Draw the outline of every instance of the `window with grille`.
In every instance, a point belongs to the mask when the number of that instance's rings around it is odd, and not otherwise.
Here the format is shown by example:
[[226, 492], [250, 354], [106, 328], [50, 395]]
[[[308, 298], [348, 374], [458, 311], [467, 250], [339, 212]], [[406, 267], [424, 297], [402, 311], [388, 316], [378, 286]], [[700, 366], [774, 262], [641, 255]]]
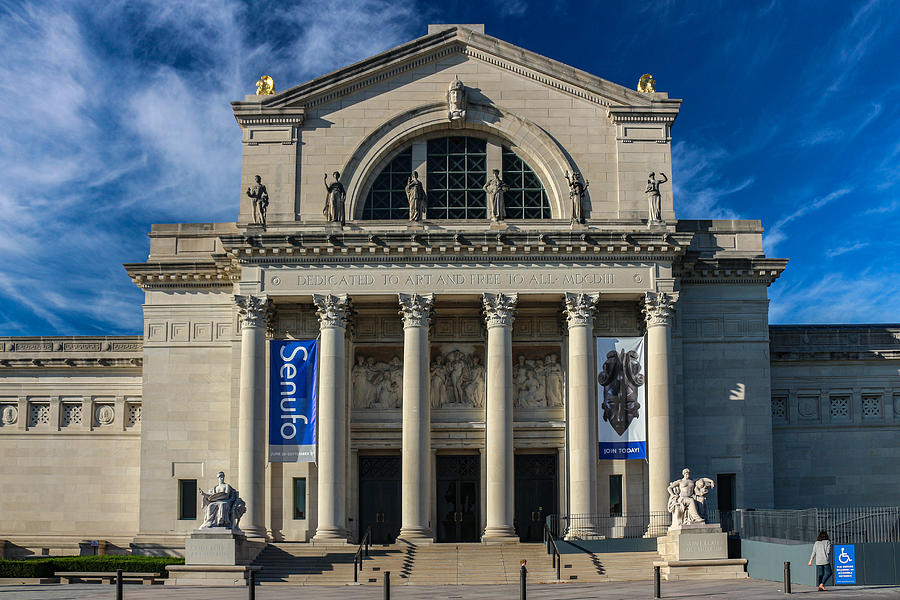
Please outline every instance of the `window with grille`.
[[787, 399], [784, 397], [772, 397], [772, 414], [773, 420], [780, 421], [782, 422], [787, 420]]
[[[427, 216], [428, 220], [443, 219], [487, 219], [486, 194], [483, 189], [490, 175], [487, 160], [487, 140], [463, 135], [429, 139], [426, 144], [426, 173], [419, 172], [420, 179], [425, 179], [428, 202]], [[502, 166], [502, 179], [511, 187], [504, 195], [506, 219], [536, 219], [551, 218], [550, 204], [545, 189], [531, 167], [510, 149], [504, 146], [502, 150]], [[410, 146], [396, 156], [377, 176], [368, 192], [361, 216], [362, 220], [405, 220], [409, 218], [409, 207], [405, 187], [412, 170], [412, 151]]]
[[487, 147], [486, 140], [472, 137], [448, 137], [429, 140], [427, 145], [428, 189], [428, 219], [482, 219], [486, 217], [486, 198], [483, 187], [487, 181]]
[[365, 220], [378, 220], [407, 219], [409, 215], [409, 204], [406, 196], [405, 187], [412, 170], [412, 153], [411, 148], [407, 148], [393, 159], [378, 175], [370, 188], [361, 218]]
[[850, 416], [850, 400], [848, 396], [832, 396], [830, 399], [830, 413], [832, 418], [836, 420], [848, 420]]
[[551, 219], [550, 207], [546, 192], [533, 170], [517, 155], [505, 145], [502, 149], [503, 166], [502, 171], [502, 178], [510, 187], [509, 191], [505, 193], [504, 198], [507, 219]]
[[863, 418], [880, 418], [882, 413], [881, 408], [881, 400], [880, 396], [874, 395], [864, 395], [862, 398], [862, 414]]

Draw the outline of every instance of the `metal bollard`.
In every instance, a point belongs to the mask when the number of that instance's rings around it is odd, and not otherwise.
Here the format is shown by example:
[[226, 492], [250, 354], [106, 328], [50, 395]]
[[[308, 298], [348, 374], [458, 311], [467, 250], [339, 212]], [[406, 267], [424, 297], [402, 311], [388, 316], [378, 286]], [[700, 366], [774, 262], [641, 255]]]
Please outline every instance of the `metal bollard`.
[[248, 600], [255, 600], [256, 575], [255, 570], [249, 570], [248, 589]]
[[384, 571], [384, 600], [390, 600], [390, 571]]
[[654, 598], [661, 598], [661, 571], [660, 566], [654, 566]]
[[358, 560], [355, 556], [354, 559], [354, 568], [353, 581], [354, 583], [358, 583]]
[[784, 564], [784, 593], [788, 594], [792, 594], [791, 585], [791, 571], [790, 567], [791, 563], [787, 560]]
[[520, 576], [520, 600], [526, 600], [527, 595], [526, 588], [527, 572], [524, 570], [522, 570]]
[[116, 600], [123, 600], [123, 569], [116, 569]]

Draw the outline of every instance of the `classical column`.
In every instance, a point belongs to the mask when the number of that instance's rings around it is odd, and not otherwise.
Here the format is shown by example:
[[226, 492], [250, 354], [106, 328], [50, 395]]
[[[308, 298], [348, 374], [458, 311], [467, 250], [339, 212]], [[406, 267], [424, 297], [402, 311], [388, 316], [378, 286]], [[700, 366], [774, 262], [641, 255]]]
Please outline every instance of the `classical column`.
[[399, 294], [400, 311], [404, 325], [404, 346], [402, 408], [402, 485], [401, 489], [402, 515], [400, 537], [408, 541], [421, 541], [433, 539], [429, 521], [428, 490], [430, 486], [428, 477], [431, 445], [431, 432], [429, 390], [429, 353], [428, 332], [433, 304], [433, 295]]
[[649, 503], [651, 514], [650, 526], [647, 532], [648, 536], [664, 535], [669, 523], [667, 509], [667, 489], [672, 475], [671, 460], [670, 422], [671, 388], [669, 366], [671, 350], [671, 318], [674, 312], [673, 297], [665, 292], [650, 292], [645, 295], [643, 309], [647, 327], [647, 393], [649, 484]]
[[482, 541], [518, 541], [513, 525], [514, 515], [513, 410], [511, 336], [517, 298], [517, 294], [483, 293], [483, 305], [487, 328], [487, 349], [486, 448], [486, 525]]
[[350, 313], [350, 301], [347, 295], [315, 295], [313, 297], [320, 323], [318, 410], [317, 418], [318, 428], [317, 531], [312, 541], [317, 544], [346, 543], [348, 538], [346, 527], [346, 461], [347, 457], [346, 422], [346, 372], [345, 335]]
[[[565, 293], [565, 312], [568, 328], [568, 409], [567, 426], [569, 437], [569, 515], [592, 515], [597, 513], [597, 466], [598, 458], [597, 427], [594, 390], [596, 382], [593, 376], [594, 354], [593, 319], [599, 294]], [[572, 520], [566, 536], [578, 538], [594, 533], [591, 517]]]
[[266, 453], [265, 343], [268, 320], [271, 309], [271, 300], [266, 296], [238, 296], [233, 297], [238, 308], [241, 331], [241, 352], [238, 436], [238, 489], [247, 506], [247, 510], [240, 523], [242, 530], [250, 537], [265, 537], [265, 475]]

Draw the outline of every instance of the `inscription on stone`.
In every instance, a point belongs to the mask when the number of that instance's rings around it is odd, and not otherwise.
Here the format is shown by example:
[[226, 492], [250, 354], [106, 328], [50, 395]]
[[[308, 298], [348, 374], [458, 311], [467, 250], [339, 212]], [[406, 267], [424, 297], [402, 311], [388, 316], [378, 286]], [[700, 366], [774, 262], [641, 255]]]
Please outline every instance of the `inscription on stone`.
[[576, 265], [558, 265], [543, 267], [510, 264], [493, 266], [456, 266], [437, 265], [429, 267], [416, 265], [313, 267], [298, 268], [292, 272], [288, 269], [267, 269], [264, 280], [265, 289], [271, 293], [305, 291], [314, 292], [394, 292], [398, 289], [413, 291], [455, 293], [479, 293], [485, 290], [540, 291], [605, 290], [638, 291], [648, 289], [652, 279], [649, 269], [640, 267], [580, 267]]

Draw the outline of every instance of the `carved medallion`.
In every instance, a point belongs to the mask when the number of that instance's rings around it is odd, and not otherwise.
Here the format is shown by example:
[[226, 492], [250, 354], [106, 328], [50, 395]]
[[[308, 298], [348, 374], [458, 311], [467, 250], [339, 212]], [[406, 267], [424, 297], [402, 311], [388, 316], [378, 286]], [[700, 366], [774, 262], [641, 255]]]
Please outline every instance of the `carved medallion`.
[[15, 424], [18, 419], [18, 408], [13, 405], [5, 405], [2, 410], [2, 416], [0, 416], [2, 418], [2, 422], [3, 426]]
[[819, 396], [799, 396], [797, 405], [799, 416], [804, 419], [817, 419], [818, 417]]
[[617, 434], [622, 436], [632, 421], [638, 417], [641, 406], [638, 400], [638, 388], [644, 384], [644, 375], [640, 373], [641, 368], [639, 354], [634, 351], [623, 350], [617, 352], [613, 349], [607, 353], [607, 358], [598, 377], [598, 381], [603, 387], [602, 418], [609, 423]]
[[99, 425], [109, 425], [113, 423], [115, 418], [115, 413], [114, 408], [110, 405], [98, 405], [95, 411], [95, 416]]

